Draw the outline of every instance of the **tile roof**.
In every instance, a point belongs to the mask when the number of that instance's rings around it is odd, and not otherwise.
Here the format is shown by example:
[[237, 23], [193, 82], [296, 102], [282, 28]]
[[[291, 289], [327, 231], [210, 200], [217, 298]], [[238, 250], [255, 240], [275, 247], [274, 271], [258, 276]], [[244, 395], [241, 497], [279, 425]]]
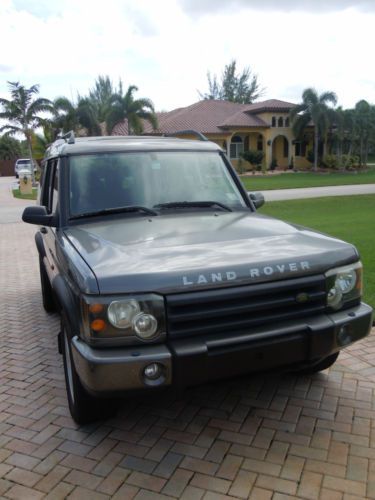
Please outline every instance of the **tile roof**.
[[249, 105], [246, 111], [250, 113], [254, 113], [278, 111], [288, 111], [292, 108], [296, 106], [296, 104], [276, 99], [270, 99]]
[[247, 110], [242, 110], [226, 118], [219, 126], [223, 128], [234, 127], [269, 127], [269, 124], [268, 124], [258, 116], [248, 113]]
[[[158, 129], [154, 131], [148, 122], [143, 122], [145, 134], [154, 134], [171, 133], [180, 130], [184, 130], [193, 129], [198, 130], [204, 134], [225, 134], [228, 127], [268, 127], [269, 125], [256, 115], [261, 112], [268, 111], [289, 111], [295, 104], [275, 99], [271, 99], [262, 102], [251, 104], [242, 104], [219, 100], [203, 100], [183, 108], [178, 108], [169, 112], [165, 112], [157, 113], [158, 123]], [[118, 125], [114, 128], [113, 135], [128, 135], [127, 120]]]

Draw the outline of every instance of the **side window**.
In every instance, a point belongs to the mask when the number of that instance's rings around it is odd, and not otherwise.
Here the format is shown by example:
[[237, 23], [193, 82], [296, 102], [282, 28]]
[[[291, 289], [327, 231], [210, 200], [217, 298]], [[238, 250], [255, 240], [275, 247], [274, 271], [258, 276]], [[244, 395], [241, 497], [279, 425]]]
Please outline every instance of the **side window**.
[[53, 172], [52, 187], [51, 185], [52, 191], [52, 197], [51, 204], [53, 214], [56, 210], [57, 205], [58, 201], [58, 196], [59, 170], [59, 166], [56, 160], [55, 167]]
[[43, 187], [42, 196], [41, 200], [43, 205], [46, 206], [48, 213], [54, 212], [56, 208], [58, 199], [58, 164], [57, 160], [49, 160], [45, 166], [45, 172], [43, 182]]

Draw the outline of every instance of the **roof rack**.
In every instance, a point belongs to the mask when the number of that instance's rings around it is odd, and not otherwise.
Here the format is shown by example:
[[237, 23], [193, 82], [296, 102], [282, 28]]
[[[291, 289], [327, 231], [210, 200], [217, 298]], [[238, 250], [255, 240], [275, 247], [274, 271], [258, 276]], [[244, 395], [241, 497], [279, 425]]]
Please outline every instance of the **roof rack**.
[[63, 139], [64, 140], [69, 144], [74, 144], [75, 142], [75, 135], [73, 130], [70, 131], [64, 134], [58, 136], [59, 139]]
[[163, 134], [164, 136], [169, 137], [174, 137], [180, 135], [194, 135], [201, 141], [209, 141], [209, 139], [204, 135], [200, 132], [192, 129], [187, 129], [189, 130], [183, 130], [170, 133], [167, 133]]

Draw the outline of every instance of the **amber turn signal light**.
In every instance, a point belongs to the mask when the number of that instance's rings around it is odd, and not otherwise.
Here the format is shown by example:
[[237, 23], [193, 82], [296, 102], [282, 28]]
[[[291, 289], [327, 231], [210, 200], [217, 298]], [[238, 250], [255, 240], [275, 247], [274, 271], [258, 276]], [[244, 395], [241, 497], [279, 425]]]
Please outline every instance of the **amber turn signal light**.
[[90, 326], [93, 331], [98, 332], [102, 331], [106, 328], [106, 324], [104, 320], [100, 319], [96, 319], [91, 322]]

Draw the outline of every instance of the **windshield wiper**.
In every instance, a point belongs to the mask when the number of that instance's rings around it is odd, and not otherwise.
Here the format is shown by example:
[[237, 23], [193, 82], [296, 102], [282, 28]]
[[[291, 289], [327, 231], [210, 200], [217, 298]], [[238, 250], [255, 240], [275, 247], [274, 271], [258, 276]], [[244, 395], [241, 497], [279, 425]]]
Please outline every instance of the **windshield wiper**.
[[98, 211], [82, 213], [77, 215], [71, 216], [70, 219], [78, 219], [88, 217], [93, 217], [102, 215], [122, 213], [141, 212], [145, 213], [149, 215], [157, 216], [158, 214], [156, 211], [146, 207], [140, 206], [124, 206], [122, 207], [116, 207], [99, 210]]
[[232, 209], [228, 206], [220, 202], [214, 201], [185, 201], [181, 202], [178, 201], [174, 202], [170, 202], [158, 204], [152, 208], [167, 209], [179, 208], [198, 207], [212, 207], [216, 206], [221, 208], [229, 212], [232, 212]]

